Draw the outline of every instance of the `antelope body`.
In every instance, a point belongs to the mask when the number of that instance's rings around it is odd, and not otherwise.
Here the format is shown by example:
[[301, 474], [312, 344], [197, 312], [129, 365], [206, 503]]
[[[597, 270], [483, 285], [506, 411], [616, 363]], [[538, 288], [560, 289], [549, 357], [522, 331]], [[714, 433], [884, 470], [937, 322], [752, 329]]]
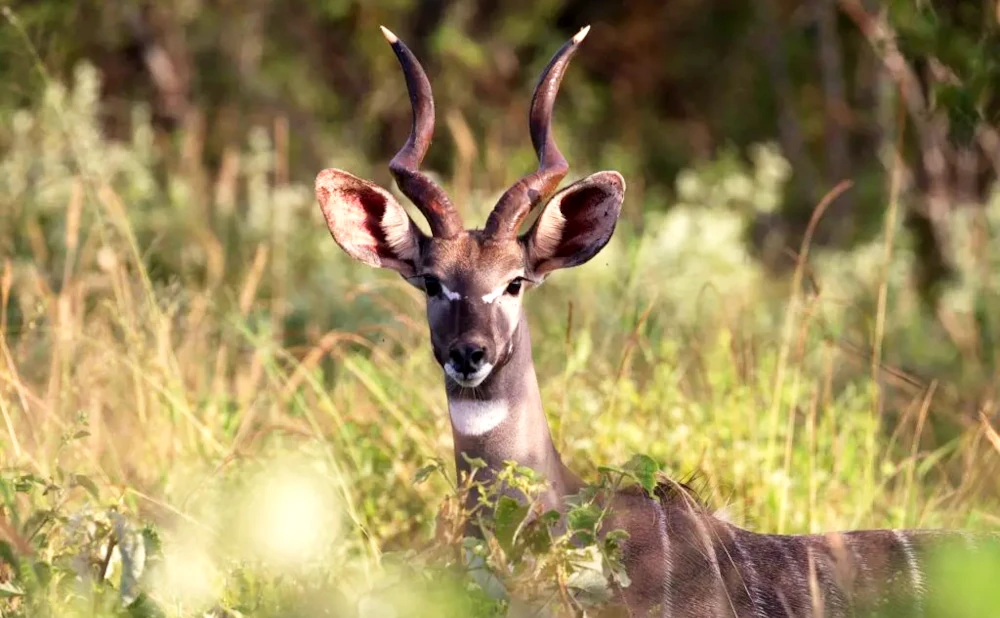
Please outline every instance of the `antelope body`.
[[[418, 169], [432, 139], [434, 112], [430, 83], [416, 58], [394, 34], [382, 28], [403, 69], [413, 112], [410, 138], [389, 164], [398, 186], [428, 220], [432, 235], [422, 233], [389, 191], [340, 169], [324, 169], [316, 179], [316, 195], [334, 239], [349, 255], [369, 265], [394, 270], [425, 293], [433, 354], [443, 369], [458, 470], [469, 472], [464, 455], [484, 460], [494, 474], [510, 459], [543, 474], [549, 480], [543, 506], [565, 511], [564, 499], [585, 485], [563, 463], [553, 443], [542, 405], [521, 298], [553, 271], [586, 263], [606, 245], [614, 230], [624, 197], [625, 181], [614, 171], [597, 172], [556, 192], [569, 167], [552, 138], [550, 122], [557, 91], [567, 66], [590, 28], [583, 29], [555, 54], [536, 87], [529, 114], [530, 135], [539, 159], [539, 168], [505, 191], [482, 229], [467, 230], [445, 192]], [[938, 532], [878, 530], [799, 536], [758, 535], [716, 518], [683, 491], [660, 491], [653, 495], [625, 489], [613, 497], [607, 530], [624, 529], [623, 561], [632, 584], [617, 591], [619, 601], [630, 614], [687, 617], [830, 617], [868, 615], [890, 605], [899, 616], [923, 615], [926, 551], [944, 536]], [[542, 210], [530, 229], [520, 235], [519, 227], [536, 205]], [[965, 535], [947, 537], [965, 543]]]

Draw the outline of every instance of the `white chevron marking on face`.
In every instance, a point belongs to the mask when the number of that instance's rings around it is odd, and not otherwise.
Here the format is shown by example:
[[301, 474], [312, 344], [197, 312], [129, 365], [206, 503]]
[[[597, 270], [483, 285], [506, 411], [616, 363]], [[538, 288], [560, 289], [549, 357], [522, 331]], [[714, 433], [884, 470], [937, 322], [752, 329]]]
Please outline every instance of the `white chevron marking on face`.
[[456, 301], [462, 298], [460, 294], [452, 291], [446, 286], [442, 283], [441, 285], [442, 293], [448, 300], [452, 301]]
[[507, 287], [507, 283], [505, 285], [481, 297], [484, 303], [491, 304], [498, 298], [503, 294]]

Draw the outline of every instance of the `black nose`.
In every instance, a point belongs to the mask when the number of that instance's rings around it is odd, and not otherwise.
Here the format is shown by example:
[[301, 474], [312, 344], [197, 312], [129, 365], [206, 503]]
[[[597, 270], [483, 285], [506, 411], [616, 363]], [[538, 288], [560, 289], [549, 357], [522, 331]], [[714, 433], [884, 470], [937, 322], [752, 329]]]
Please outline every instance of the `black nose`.
[[484, 347], [475, 343], [464, 342], [454, 344], [449, 351], [449, 358], [455, 370], [463, 374], [472, 374], [479, 370], [485, 362], [486, 356], [486, 352]]

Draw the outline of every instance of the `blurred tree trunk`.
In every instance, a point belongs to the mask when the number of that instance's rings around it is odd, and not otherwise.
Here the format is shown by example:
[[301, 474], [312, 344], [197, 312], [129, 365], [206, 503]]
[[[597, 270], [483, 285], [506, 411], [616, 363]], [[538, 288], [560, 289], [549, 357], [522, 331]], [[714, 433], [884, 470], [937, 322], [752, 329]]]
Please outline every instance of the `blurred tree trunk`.
[[[785, 200], [815, 204], [820, 198], [821, 176], [809, 153], [795, 104], [795, 93], [790, 75], [789, 61], [786, 50], [787, 35], [781, 22], [775, 0], [761, 0], [755, 2], [756, 32], [756, 41], [768, 70], [769, 80], [777, 110], [777, 122], [778, 138], [783, 153], [792, 167], [792, 192]], [[786, 249], [795, 244], [792, 238], [793, 222], [787, 220], [783, 212], [771, 213], [757, 213], [751, 228], [751, 241], [761, 260], [770, 268], [776, 271], [781, 271], [793, 266]]]
[[182, 124], [191, 106], [190, 99], [193, 67], [183, 28], [168, 11], [161, 7], [143, 6], [129, 6], [125, 8], [124, 22], [140, 55], [156, 94], [153, 103], [154, 119], [170, 130]]
[[818, 188], [820, 184], [820, 175], [808, 153], [799, 120], [799, 115], [795, 108], [794, 93], [789, 72], [789, 65], [784, 46], [786, 36], [778, 16], [773, 0], [761, 0], [755, 3], [758, 21], [758, 42], [769, 70], [770, 79], [778, 109], [777, 127], [780, 143], [794, 170], [794, 178], [800, 194], [807, 200], [819, 199]]
[[[996, 108], [998, 97], [981, 86], [996, 77], [996, 65], [981, 63], [980, 55], [995, 35], [996, 16], [988, 3], [935, 3], [932, 18], [925, 14], [926, 7], [902, 7], [913, 10], [901, 24], [914, 30], [901, 33], [895, 29], [886, 8], [875, 9], [857, 0], [838, 0], [841, 9], [854, 23], [897, 87], [912, 130], [906, 149], [916, 200], [907, 210], [906, 223], [917, 241], [917, 277], [924, 296], [930, 305], [937, 306], [942, 287], [955, 271], [956, 247], [951, 246], [952, 212], [963, 204], [982, 204], [987, 198], [988, 187], [997, 177], [997, 149], [1000, 139], [984, 116], [983, 110]], [[928, 39], [926, 31], [911, 25], [927, 19], [934, 25], [934, 37]], [[965, 69], [965, 79], [959, 76], [960, 69], [948, 65], [947, 60]]]
[[[848, 106], [843, 74], [842, 51], [838, 27], [838, 14], [835, 0], [812, 0], [811, 5], [818, 28], [818, 48], [820, 71], [823, 87], [825, 107], [826, 176], [824, 188], [831, 187], [842, 181], [853, 177], [846, 126], [851, 122], [851, 112]], [[839, 245], [852, 237], [854, 229], [854, 194], [851, 189], [841, 194], [830, 206], [822, 226], [821, 241], [825, 239]]]

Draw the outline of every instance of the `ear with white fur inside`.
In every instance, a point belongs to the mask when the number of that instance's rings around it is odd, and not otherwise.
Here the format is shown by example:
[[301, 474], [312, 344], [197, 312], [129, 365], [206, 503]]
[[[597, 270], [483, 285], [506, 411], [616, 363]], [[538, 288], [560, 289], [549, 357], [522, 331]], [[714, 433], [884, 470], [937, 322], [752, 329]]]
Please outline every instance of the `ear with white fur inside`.
[[371, 266], [394, 269], [405, 277], [413, 276], [415, 271], [422, 234], [392, 194], [375, 184], [338, 169], [325, 169], [318, 174], [315, 185], [315, 192], [330, 231], [335, 241], [353, 258]]
[[590, 260], [605, 246], [612, 236], [620, 213], [625, 191], [625, 181], [618, 172], [605, 171], [593, 174], [573, 184], [556, 194], [548, 203], [532, 227], [524, 236], [528, 252], [529, 267], [535, 277], [540, 277], [556, 269], [577, 266]]

